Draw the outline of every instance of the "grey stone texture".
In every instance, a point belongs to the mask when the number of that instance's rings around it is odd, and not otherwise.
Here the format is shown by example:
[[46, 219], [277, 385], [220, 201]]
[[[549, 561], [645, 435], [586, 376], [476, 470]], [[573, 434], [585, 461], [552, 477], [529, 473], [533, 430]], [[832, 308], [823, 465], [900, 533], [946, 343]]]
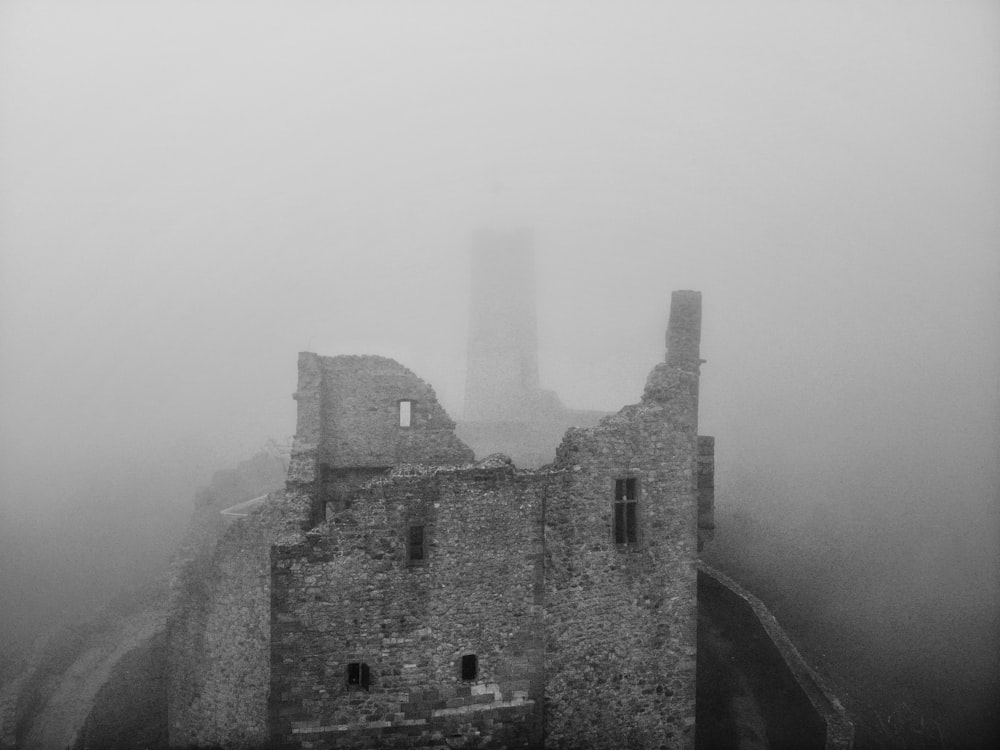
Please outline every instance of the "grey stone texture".
[[[409, 463], [444, 465], [468, 463], [474, 459], [472, 451], [454, 436], [455, 424], [440, 405], [432, 388], [406, 368], [390, 359], [376, 356], [348, 356], [325, 357], [306, 352], [299, 354], [299, 384], [294, 397], [298, 404], [297, 428], [292, 451], [288, 487], [309, 486], [316, 482], [327, 484], [353, 474], [356, 480], [375, 475], [393, 466]], [[400, 404], [403, 400], [410, 402], [410, 425], [400, 425]]]
[[[423, 472], [412, 467], [372, 481], [354, 493], [349, 506], [293, 544], [276, 546], [273, 560], [272, 665], [272, 745], [324, 740], [330, 748], [364, 747], [393, 738], [398, 747], [432, 744], [436, 735], [513, 746], [540, 746], [540, 711], [542, 699], [541, 510], [547, 477], [518, 472], [508, 463], [499, 461], [456, 468], [442, 467]], [[409, 561], [406, 531], [413, 523], [425, 528], [425, 559]], [[369, 690], [348, 684], [349, 663], [365, 663], [370, 671]], [[474, 680], [462, 680], [461, 658], [469, 653], [477, 656], [478, 674]]]
[[[681, 748], [693, 746], [696, 633], [696, 528], [697, 362], [691, 371], [663, 362], [650, 373], [641, 402], [602, 420], [595, 429], [570, 429], [559, 448], [554, 468], [559, 469], [565, 487], [547, 503], [545, 539], [546, 707], [546, 747], [658, 747]], [[612, 529], [616, 479], [637, 479], [638, 538], [635, 544], [617, 544]], [[701, 303], [699, 297], [687, 293], [680, 311]], [[676, 292], [670, 327], [678, 313]]]
[[249, 510], [246, 517], [229, 518], [221, 513], [226, 507], [251, 498], [261, 489], [281, 484], [274, 471], [277, 461], [262, 455], [230, 472], [217, 473], [210, 488], [200, 497], [186, 545], [185, 558], [179, 562], [173, 578], [167, 632], [166, 705], [169, 746], [220, 746], [236, 748], [263, 747], [267, 741], [267, 706], [269, 686], [270, 594], [270, 547], [290, 526], [294, 533], [309, 522], [308, 501], [295, 493], [278, 491], [269, 494], [266, 501]]

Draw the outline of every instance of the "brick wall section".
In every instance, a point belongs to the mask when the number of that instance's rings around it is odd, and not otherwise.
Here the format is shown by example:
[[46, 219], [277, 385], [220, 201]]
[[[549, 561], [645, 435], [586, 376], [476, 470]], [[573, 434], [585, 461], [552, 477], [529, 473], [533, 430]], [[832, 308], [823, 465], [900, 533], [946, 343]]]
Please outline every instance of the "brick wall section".
[[193, 562], [179, 572], [168, 631], [167, 726], [171, 746], [223, 746], [229, 748], [250, 748], [267, 746], [267, 699], [270, 683], [270, 590], [271, 544], [276, 537], [300, 535], [309, 498], [301, 494], [277, 492], [249, 516], [231, 522], [219, 539], [206, 568]]
[[[419, 747], [443, 744], [519, 747], [539, 746], [542, 695], [541, 532], [542, 499], [551, 476], [517, 472], [507, 462], [494, 461], [460, 469], [427, 468], [410, 477], [399, 473], [370, 483], [353, 497], [349, 508], [296, 543], [277, 547], [273, 563], [272, 678], [272, 745], [349, 748], [378, 746]], [[412, 565], [407, 559], [406, 528], [417, 522], [425, 526], [426, 562]], [[348, 663], [363, 662], [370, 667], [371, 683], [369, 691], [347, 685]], [[462, 681], [459, 662], [464, 654], [476, 654], [479, 672], [476, 680]]]

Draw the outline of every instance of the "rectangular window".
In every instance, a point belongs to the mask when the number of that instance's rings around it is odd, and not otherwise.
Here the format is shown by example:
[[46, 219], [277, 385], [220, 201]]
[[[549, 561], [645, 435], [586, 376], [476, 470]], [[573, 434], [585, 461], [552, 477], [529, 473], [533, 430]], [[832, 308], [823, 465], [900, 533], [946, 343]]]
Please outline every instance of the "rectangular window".
[[410, 525], [408, 531], [408, 560], [415, 562], [419, 562], [425, 560], [424, 537], [424, 525]]
[[478, 662], [476, 654], [468, 654], [461, 657], [461, 678], [464, 680], [475, 680], [478, 674]]
[[412, 401], [408, 400], [401, 400], [399, 403], [399, 427], [411, 427]]
[[353, 662], [348, 664], [348, 687], [358, 687], [367, 691], [370, 684], [370, 673], [368, 665], [364, 663]]
[[633, 477], [615, 479], [615, 493], [613, 507], [613, 518], [614, 540], [617, 545], [630, 545], [637, 544], [638, 540], [637, 519], [638, 479]]

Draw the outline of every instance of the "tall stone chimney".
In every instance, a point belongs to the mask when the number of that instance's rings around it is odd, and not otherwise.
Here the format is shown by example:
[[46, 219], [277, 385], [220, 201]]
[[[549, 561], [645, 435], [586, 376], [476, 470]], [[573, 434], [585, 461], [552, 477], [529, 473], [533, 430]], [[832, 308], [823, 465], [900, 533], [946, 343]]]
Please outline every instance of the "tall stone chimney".
[[467, 355], [467, 375], [464, 414], [464, 421], [512, 422], [529, 420], [540, 386], [538, 369], [533, 235], [530, 229], [504, 231], [483, 229], [474, 233], [471, 250], [472, 277], [471, 296], [471, 321]]
[[701, 304], [701, 293], [697, 291], [681, 290], [672, 292], [670, 314], [666, 336], [666, 345], [667, 349], [666, 360], [667, 364], [689, 372], [698, 372], [700, 364]]

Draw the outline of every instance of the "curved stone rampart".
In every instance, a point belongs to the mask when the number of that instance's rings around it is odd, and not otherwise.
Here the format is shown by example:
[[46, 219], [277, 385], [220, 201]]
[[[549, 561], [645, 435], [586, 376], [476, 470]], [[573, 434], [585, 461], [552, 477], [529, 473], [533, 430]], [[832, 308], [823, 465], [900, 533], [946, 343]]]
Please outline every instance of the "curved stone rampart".
[[[853, 726], [840, 702], [825, 685], [820, 677], [806, 662], [764, 603], [723, 573], [699, 561], [699, 611], [702, 616], [713, 622], [714, 628], [721, 637], [728, 640], [735, 666], [727, 681], [731, 684], [739, 684], [741, 669], [747, 669], [753, 677], [746, 686], [746, 696], [734, 696], [734, 704], [748, 700], [756, 704], [755, 712], [763, 718], [769, 746], [824, 750], [850, 750], [853, 743]], [[739, 717], [730, 716], [736, 723], [736, 731], [740, 732]]]

